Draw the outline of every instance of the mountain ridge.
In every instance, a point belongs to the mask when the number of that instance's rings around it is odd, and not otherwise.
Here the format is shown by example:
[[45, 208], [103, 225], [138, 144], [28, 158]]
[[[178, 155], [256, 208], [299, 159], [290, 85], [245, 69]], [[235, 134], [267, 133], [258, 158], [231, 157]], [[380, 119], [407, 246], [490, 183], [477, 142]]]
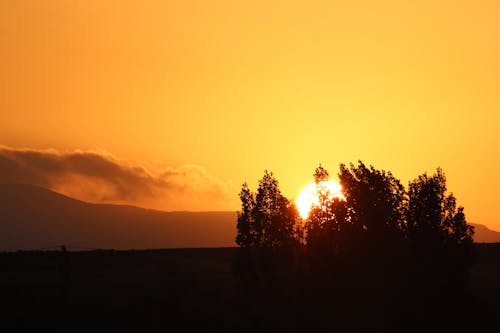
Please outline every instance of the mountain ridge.
[[[16, 183], [0, 184], [0, 251], [24, 249], [34, 249], [63, 244], [68, 246], [81, 245], [87, 248], [139, 249], [170, 248], [231, 247], [235, 246], [236, 228], [236, 212], [220, 211], [164, 211], [128, 205], [89, 203], [35, 185]], [[469, 223], [475, 227], [475, 242], [481, 243], [490, 242], [500, 242], [500, 232], [492, 230], [481, 224]]]
[[235, 247], [236, 227], [236, 212], [221, 212], [217, 211], [207, 212], [167, 212], [128, 205], [122, 205], [87, 203], [38, 186], [26, 184], [0, 184], [0, 250], [34, 249], [57, 245], [70, 245], [77, 244], [89, 248], [140, 249], [202, 247]]

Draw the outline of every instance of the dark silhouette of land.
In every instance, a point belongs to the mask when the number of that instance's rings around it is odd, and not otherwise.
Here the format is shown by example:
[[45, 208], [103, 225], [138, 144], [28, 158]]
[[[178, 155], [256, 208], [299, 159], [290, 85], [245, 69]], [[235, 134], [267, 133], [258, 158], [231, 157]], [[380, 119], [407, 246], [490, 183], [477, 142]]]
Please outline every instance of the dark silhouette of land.
[[[453, 273], [456, 266], [441, 266], [445, 261], [436, 256], [435, 248], [411, 258], [412, 251], [381, 251], [378, 243], [369, 251], [359, 244], [350, 242], [360, 250], [349, 249], [349, 255], [341, 256], [310, 257], [305, 248], [298, 246], [282, 253], [279, 247], [209, 248], [233, 245], [236, 237], [235, 226], [244, 227], [243, 215], [229, 212], [192, 213], [186, 212], [169, 213], [128, 206], [89, 204], [31, 185], [9, 184], [0, 186], [0, 249], [6, 250], [47, 248], [57, 246], [55, 251], [21, 251], [0, 253], [0, 309], [2, 327], [19, 330], [48, 328], [75, 331], [99, 329], [140, 332], [151, 331], [285, 332], [346, 331], [416, 332], [425, 331], [485, 331], [497, 327], [497, 314], [500, 309], [500, 244], [472, 244], [473, 264], [459, 265], [459, 280]], [[284, 216], [291, 213], [289, 202], [278, 196]], [[163, 248], [200, 247], [196, 249], [118, 250], [132, 248]], [[71, 251], [79, 246], [87, 248], [103, 248], [109, 250]], [[291, 240], [284, 238], [278, 241], [285, 244]], [[325, 266], [333, 259], [335, 265]]]
[[[236, 212], [165, 212], [145, 209], [131, 206], [92, 204], [80, 201], [37, 186], [22, 184], [0, 184], [0, 251], [37, 249], [64, 245], [76, 247], [103, 249], [134, 249], [212, 247], [235, 247], [235, 226]], [[474, 238], [476, 242], [500, 242], [500, 232], [493, 231], [480, 224], [470, 224], [476, 227]]]
[[93, 204], [76, 200], [49, 190], [31, 185], [19, 184], [0, 184], [0, 251], [24, 249], [36, 249], [64, 245], [75, 247], [102, 249], [134, 249], [167, 248], [224, 247], [234, 246], [236, 212], [165, 212], [121, 205]]
[[[358, 161], [356, 165], [341, 164], [338, 175], [343, 196], [332, 195], [324, 182], [329, 181], [329, 172], [320, 165], [313, 172], [318, 202], [312, 207], [306, 219], [300, 219], [296, 205], [282, 194], [277, 178], [267, 170], [259, 181], [257, 189], [253, 192], [245, 182], [240, 190], [241, 209], [238, 213], [236, 242], [241, 247], [234, 262], [235, 273], [247, 293], [246, 302], [256, 309], [266, 303], [300, 318], [292, 326], [301, 331], [350, 330], [371, 331], [452, 331], [471, 330], [474, 324], [470, 317], [470, 305], [475, 304], [474, 297], [470, 290], [470, 273], [476, 258], [473, 240], [474, 228], [467, 222], [463, 206], [457, 205], [457, 198], [447, 190], [446, 177], [442, 169], [438, 168], [433, 174], [420, 174], [405, 187], [392, 173]], [[281, 318], [278, 312], [272, 319]], [[277, 330], [289, 330], [288, 326]]]
[[[300, 302], [300, 295], [284, 295], [269, 293], [269, 289], [257, 288], [248, 293], [232, 275], [232, 263], [238, 248], [212, 249], [177, 249], [140, 251], [36, 252], [0, 253], [0, 284], [2, 328], [58, 328], [73, 332], [93, 328], [132, 331], [164, 331], [201, 329], [205, 331], [234, 332], [280, 331], [299, 332], [316, 327], [321, 323], [353, 331], [365, 329], [372, 331], [416, 331], [431, 327], [435, 316], [450, 325], [442, 331], [484, 331], [498, 327], [498, 312], [500, 308], [500, 244], [475, 244], [476, 262], [470, 273], [470, 287], [465, 298], [441, 310], [430, 300], [416, 313], [408, 313], [410, 308], [408, 303], [387, 304], [382, 289], [378, 299], [362, 300], [353, 296], [349, 302], [339, 303], [339, 298], [319, 299], [317, 304]], [[358, 318], [365, 311], [367, 306], [373, 306], [370, 317]], [[343, 311], [336, 312], [327, 304]], [[410, 319], [401, 322], [397, 317]]]
[[477, 224], [471, 223], [472, 227], [473, 225], [475, 229], [474, 241], [478, 243], [491, 243], [500, 242], [500, 232], [489, 229], [487, 226], [481, 224]]

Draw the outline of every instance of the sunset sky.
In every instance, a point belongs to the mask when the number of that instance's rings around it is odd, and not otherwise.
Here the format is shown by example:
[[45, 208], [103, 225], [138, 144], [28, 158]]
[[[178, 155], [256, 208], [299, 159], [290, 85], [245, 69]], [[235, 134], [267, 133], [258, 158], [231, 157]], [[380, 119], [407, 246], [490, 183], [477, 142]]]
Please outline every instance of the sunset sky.
[[440, 165], [448, 177], [448, 187], [464, 207], [469, 221], [500, 229], [497, 193], [500, 187], [500, 6], [497, 0], [429, 1], [226, 0], [134, 1], [115, 0], [28, 1], [0, 0], [0, 181], [22, 180], [37, 183], [89, 201], [127, 203], [168, 210], [238, 210], [237, 192], [245, 180], [254, 188], [265, 168], [274, 171], [286, 196], [293, 198], [312, 180], [312, 173], [319, 162], [335, 176], [339, 163], [362, 161], [391, 171], [405, 183], [426, 171], [431, 173]]

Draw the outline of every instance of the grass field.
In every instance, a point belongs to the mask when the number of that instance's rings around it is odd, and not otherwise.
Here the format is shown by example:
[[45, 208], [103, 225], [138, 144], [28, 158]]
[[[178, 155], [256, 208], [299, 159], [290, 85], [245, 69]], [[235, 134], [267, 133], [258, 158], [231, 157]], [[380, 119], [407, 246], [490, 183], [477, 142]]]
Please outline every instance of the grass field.
[[[211, 248], [207, 249], [179, 249], [134, 251], [42, 252], [20, 252], [0, 254], [0, 298], [2, 305], [2, 326], [20, 329], [48, 327], [70, 331], [100, 329], [141, 332], [146, 331], [190, 331], [194, 330], [213, 331], [301, 331], [306, 323], [297, 324], [304, 312], [294, 312], [292, 305], [264, 301], [258, 308], [254, 306], [255, 302], [246, 303], [247, 296], [241, 292], [241, 283], [233, 278], [231, 263], [237, 252], [237, 248]], [[495, 326], [500, 307], [500, 244], [476, 244], [476, 263], [470, 274], [470, 290], [462, 308], [464, 313], [456, 313], [457, 318], [468, 316], [465, 327], [480, 330]], [[398, 331], [397, 326], [391, 326], [394, 331]], [[260, 297], [253, 294], [253, 299]]]

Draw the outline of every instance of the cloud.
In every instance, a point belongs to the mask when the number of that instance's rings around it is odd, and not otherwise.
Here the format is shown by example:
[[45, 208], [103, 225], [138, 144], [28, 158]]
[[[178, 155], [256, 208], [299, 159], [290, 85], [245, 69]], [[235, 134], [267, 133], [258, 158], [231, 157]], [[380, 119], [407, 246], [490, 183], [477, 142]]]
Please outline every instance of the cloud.
[[0, 183], [9, 183], [16, 182], [33, 184], [54, 190], [72, 197], [89, 202], [139, 205], [144, 207], [165, 210], [234, 210], [237, 206], [237, 191], [231, 182], [222, 180], [208, 173], [201, 165], [185, 165], [178, 167], [167, 167], [160, 170], [149, 170], [141, 165], [119, 160], [109, 153], [97, 151], [75, 151], [65, 152], [52, 149], [43, 150], [35, 149], [18, 149], [0, 145]]

